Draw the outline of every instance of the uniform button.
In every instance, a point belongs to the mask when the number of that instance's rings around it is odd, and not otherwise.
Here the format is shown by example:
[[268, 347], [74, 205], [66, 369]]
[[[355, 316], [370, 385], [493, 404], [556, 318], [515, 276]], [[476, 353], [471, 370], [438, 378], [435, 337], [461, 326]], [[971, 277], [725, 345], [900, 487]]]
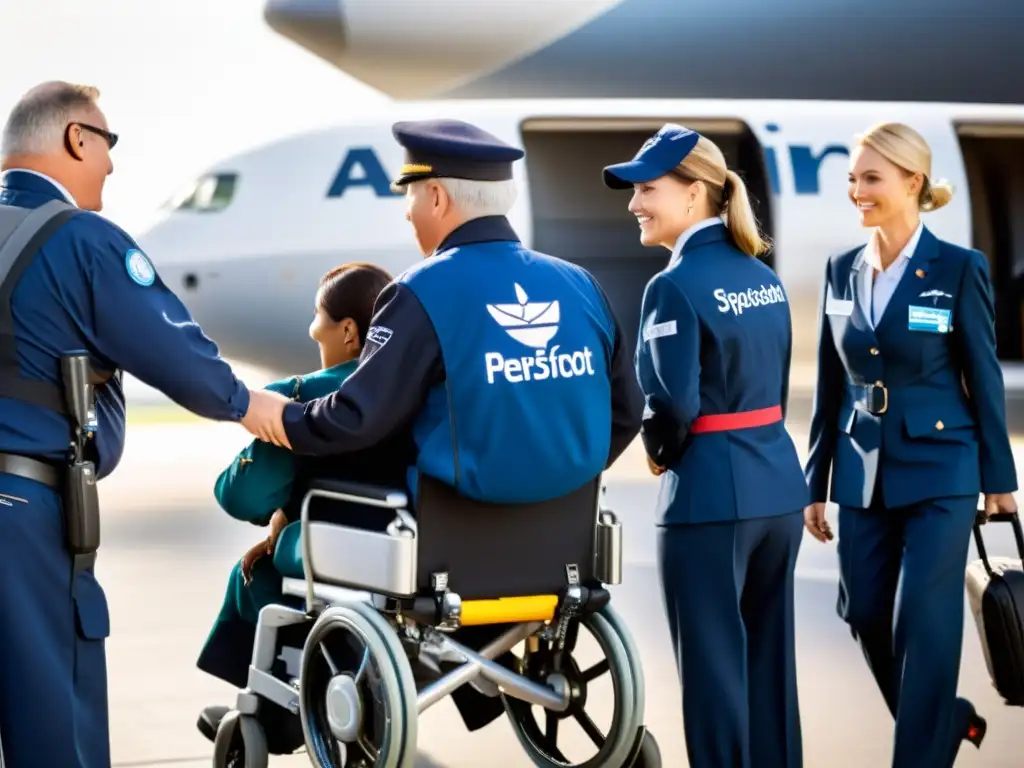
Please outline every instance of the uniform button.
[[942, 421], [940, 420], [936, 422], [935, 427], [936, 429], [940, 431], [944, 429], [944, 425]]
[[876, 348], [871, 348], [870, 350], [870, 354], [874, 356], [876, 356], [879, 354], [879, 350]]

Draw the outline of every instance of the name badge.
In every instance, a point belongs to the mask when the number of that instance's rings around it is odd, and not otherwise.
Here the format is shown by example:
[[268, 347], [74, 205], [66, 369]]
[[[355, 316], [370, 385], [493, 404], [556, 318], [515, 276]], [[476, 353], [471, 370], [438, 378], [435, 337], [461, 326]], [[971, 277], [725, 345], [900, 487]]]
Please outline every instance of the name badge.
[[851, 300], [837, 298], [833, 293], [831, 285], [828, 285], [825, 302], [825, 314], [830, 315], [847, 316], [851, 315], [854, 307], [854, 302]]
[[826, 301], [825, 311], [827, 315], [848, 316], [852, 314], [854, 303], [852, 300], [839, 299], [829, 296]]
[[655, 324], [648, 324], [643, 331], [643, 338], [646, 343], [654, 339], [664, 337], [675, 335], [677, 332], [677, 320], [673, 320]]
[[912, 331], [920, 331], [947, 334], [950, 330], [952, 310], [932, 307], [922, 307], [910, 305], [909, 310], [908, 329]]

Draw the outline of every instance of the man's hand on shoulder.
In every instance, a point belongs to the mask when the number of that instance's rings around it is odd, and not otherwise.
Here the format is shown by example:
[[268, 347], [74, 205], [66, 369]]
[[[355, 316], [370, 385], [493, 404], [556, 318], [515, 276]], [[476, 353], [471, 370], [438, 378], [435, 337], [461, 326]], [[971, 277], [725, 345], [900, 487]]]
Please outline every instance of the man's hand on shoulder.
[[248, 410], [241, 420], [243, 427], [260, 440], [282, 447], [291, 449], [283, 424], [283, 414], [285, 405], [292, 402], [289, 398], [278, 393], [266, 390], [249, 390], [250, 397]]

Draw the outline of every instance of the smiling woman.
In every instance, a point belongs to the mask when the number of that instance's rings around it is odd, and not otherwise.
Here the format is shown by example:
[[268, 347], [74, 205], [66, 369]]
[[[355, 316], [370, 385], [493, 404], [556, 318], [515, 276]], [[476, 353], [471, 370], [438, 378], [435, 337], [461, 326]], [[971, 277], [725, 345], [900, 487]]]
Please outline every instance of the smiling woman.
[[[961, 649], [966, 558], [979, 492], [985, 493], [985, 512], [1015, 512], [1016, 473], [1006, 428], [1003, 379], [996, 355], [992, 292], [985, 255], [938, 239], [921, 223], [920, 214], [943, 207], [953, 196], [949, 185], [931, 180], [931, 149], [917, 131], [901, 123], [882, 123], [862, 134], [851, 156], [849, 195], [864, 226], [876, 228], [866, 245], [831, 258], [827, 264], [819, 329], [818, 378], [806, 472], [813, 502], [805, 511], [806, 528], [821, 542], [833, 538], [825, 517], [826, 500], [839, 504], [840, 615], [851, 627], [896, 722], [893, 768], [925, 765], [951, 767], [963, 739], [980, 747], [987, 726], [969, 701], [956, 696]], [[902, 596], [894, 623], [895, 595], [902, 578]]]
[[[856, 137], [859, 144], [852, 155], [849, 195], [860, 213], [863, 226], [876, 226], [892, 219], [894, 214], [901, 211], [905, 214], [904, 218], [916, 218], [917, 213], [935, 211], [949, 203], [953, 195], [953, 189], [946, 181], [931, 181], [931, 150], [922, 137], [910, 127], [901, 124], [883, 123]], [[917, 206], [909, 206], [907, 198], [916, 198]], [[886, 237], [888, 233], [883, 230], [881, 237]]]
[[792, 342], [790, 306], [777, 275], [758, 258], [770, 246], [753, 212], [745, 184], [715, 142], [696, 131], [669, 122], [643, 143], [633, 159], [604, 168], [605, 185], [632, 193], [627, 209], [640, 224], [640, 242], [671, 251], [668, 263], [643, 290], [636, 371], [645, 399], [642, 435], [651, 471], [663, 479], [658, 504], [658, 560], [672, 641], [679, 660], [687, 750], [691, 766], [735, 765], [739, 755], [757, 754], [765, 766], [796, 768], [802, 763], [793, 635], [793, 573], [802, 535], [802, 510], [808, 498], [800, 460], [784, 424]]

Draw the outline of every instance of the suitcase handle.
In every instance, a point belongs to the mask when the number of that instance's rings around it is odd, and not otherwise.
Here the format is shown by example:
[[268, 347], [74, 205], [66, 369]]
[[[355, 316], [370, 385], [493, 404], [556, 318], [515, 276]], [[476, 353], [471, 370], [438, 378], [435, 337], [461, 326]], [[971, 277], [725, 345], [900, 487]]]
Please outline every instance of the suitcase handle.
[[1012, 524], [1018, 553], [1024, 562], [1024, 533], [1018, 513], [1000, 512], [986, 518], [983, 508], [978, 510], [973, 529], [973, 534], [976, 546], [984, 567], [990, 578], [994, 575], [988, 557], [981, 533], [981, 527], [987, 523], [998, 522], [1007, 522]]

